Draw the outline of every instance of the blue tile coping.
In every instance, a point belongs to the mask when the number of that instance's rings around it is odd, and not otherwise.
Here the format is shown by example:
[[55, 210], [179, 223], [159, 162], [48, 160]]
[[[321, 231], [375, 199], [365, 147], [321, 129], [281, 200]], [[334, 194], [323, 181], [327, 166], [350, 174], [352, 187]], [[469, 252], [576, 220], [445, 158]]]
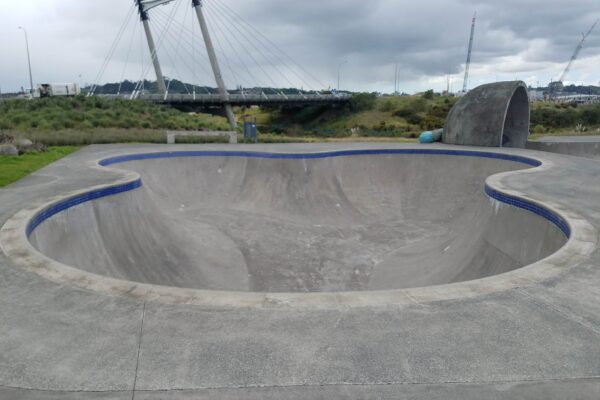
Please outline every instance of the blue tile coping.
[[[133, 154], [107, 158], [98, 162], [102, 167], [132, 161], [186, 157], [228, 157], [251, 158], [284, 159], [320, 159], [334, 157], [377, 155], [438, 155], [489, 158], [517, 162], [534, 168], [543, 165], [540, 161], [522, 156], [490, 152], [434, 149], [374, 149], [372, 150], [352, 150], [310, 153], [277, 153], [242, 151], [185, 151]], [[27, 225], [26, 233], [29, 237], [39, 225], [56, 214], [83, 203], [133, 190], [142, 186], [141, 178], [131, 182], [91, 191], [59, 202], [38, 213]], [[500, 202], [532, 212], [546, 219], [559, 228], [567, 238], [571, 238], [571, 229], [568, 223], [560, 216], [554, 212], [542, 206], [520, 198], [502, 193], [490, 187], [486, 184], [485, 193], [492, 198]]]

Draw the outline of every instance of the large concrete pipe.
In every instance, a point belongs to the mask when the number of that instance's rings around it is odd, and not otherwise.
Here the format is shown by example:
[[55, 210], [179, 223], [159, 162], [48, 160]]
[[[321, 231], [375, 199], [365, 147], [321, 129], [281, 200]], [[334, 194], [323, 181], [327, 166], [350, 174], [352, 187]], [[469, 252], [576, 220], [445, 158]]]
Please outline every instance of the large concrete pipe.
[[501, 82], [483, 85], [472, 90], [457, 102], [450, 112], [447, 118], [442, 141], [449, 144], [491, 147], [504, 147], [525, 148], [529, 134], [530, 114], [529, 102], [526, 83], [520, 81], [513, 81], [509, 82]]

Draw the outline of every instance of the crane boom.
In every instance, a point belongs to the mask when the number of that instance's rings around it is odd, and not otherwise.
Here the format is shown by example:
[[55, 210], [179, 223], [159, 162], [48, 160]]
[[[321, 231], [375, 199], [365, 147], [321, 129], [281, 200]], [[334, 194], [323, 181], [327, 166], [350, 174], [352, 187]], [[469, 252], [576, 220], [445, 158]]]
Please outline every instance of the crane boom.
[[560, 77], [558, 82], [563, 82], [567, 75], [570, 71], [571, 67], [578, 57], [583, 47], [584, 43], [587, 38], [593, 31], [600, 20], [596, 20], [587, 33], [583, 34], [582, 39], [579, 43], [576, 49], [567, 66]]
[[465, 74], [463, 84], [463, 92], [467, 91], [468, 82], [472, 51], [474, 38], [475, 29], [476, 21], [477, 14], [475, 13], [473, 17], [472, 22], [470, 37], [469, 44], [467, 59], [465, 69]]

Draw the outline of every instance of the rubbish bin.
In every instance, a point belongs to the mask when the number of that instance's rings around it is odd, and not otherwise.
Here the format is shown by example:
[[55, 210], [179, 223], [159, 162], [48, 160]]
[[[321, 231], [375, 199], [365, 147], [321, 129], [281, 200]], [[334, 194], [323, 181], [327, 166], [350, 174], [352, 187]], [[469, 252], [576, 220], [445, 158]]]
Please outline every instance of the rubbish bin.
[[257, 126], [255, 122], [245, 122], [244, 125], [244, 143], [248, 142], [249, 141], [255, 143], [257, 143]]

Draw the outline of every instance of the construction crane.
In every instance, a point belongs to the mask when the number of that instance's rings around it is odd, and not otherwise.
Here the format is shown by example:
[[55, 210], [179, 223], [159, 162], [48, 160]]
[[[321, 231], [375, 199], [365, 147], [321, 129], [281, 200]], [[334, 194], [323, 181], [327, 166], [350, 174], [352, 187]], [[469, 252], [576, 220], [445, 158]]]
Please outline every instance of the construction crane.
[[463, 84], [463, 92], [467, 91], [468, 82], [472, 51], [474, 38], [475, 29], [477, 13], [475, 13], [473, 17], [472, 22], [468, 52], [465, 70], [465, 74]]
[[582, 49], [585, 42], [588, 37], [593, 31], [600, 20], [596, 20], [586, 34], [582, 34], [582, 38], [575, 50], [575, 51], [565, 69], [558, 80], [558, 81], [551, 83], [549, 88], [550, 90], [550, 94], [553, 95], [558, 91], [562, 90], [564, 86], [564, 81], [570, 71], [573, 64], [577, 59]]

